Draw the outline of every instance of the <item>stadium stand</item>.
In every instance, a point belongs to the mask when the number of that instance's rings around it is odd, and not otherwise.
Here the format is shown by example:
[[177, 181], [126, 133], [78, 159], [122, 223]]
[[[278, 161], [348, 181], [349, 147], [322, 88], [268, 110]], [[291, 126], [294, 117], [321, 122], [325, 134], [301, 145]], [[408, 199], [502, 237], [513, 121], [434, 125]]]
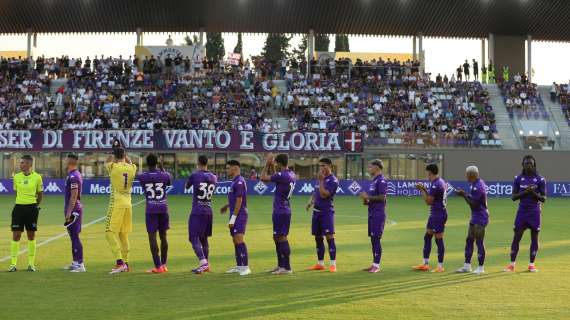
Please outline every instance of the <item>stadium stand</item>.
[[[153, 129], [169, 128], [186, 129], [225, 129], [254, 130], [264, 132], [306, 130], [345, 130], [360, 131], [367, 134], [367, 143], [374, 145], [413, 145], [436, 146], [500, 146], [493, 108], [489, 104], [488, 93], [478, 82], [457, 82], [439, 78], [434, 82], [418, 73], [419, 63], [412, 61], [358, 61], [353, 65], [348, 60], [327, 61], [320, 65], [316, 61], [313, 70], [316, 76], [309, 80], [299, 70], [305, 61], [288, 60], [289, 69], [283, 72], [279, 63], [273, 64], [261, 60], [247, 61], [239, 67], [231, 67], [211, 61], [203, 61], [203, 71], [193, 70], [189, 58], [169, 57], [163, 62], [153, 56], [143, 60], [116, 58], [49, 58], [40, 57], [30, 63], [24, 59], [2, 59], [0, 65], [1, 84], [0, 97], [1, 129]], [[288, 128], [282, 128], [272, 115], [274, 108], [289, 117]], [[272, 79], [285, 79], [285, 91], [274, 83]]]

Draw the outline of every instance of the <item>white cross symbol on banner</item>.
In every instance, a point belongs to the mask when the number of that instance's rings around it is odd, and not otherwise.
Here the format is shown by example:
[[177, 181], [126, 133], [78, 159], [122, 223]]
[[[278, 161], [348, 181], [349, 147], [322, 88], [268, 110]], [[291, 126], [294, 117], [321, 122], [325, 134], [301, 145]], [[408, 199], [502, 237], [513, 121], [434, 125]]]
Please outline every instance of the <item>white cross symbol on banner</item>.
[[356, 144], [362, 142], [362, 140], [357, 138], [357, 135], [361, 135], [359, 133], [351, 132], [350, 137], [350, 139], [346, 140], [345, 143], [347, 142], [350, 143], [350, 151], [355, 151], [356, 149]]

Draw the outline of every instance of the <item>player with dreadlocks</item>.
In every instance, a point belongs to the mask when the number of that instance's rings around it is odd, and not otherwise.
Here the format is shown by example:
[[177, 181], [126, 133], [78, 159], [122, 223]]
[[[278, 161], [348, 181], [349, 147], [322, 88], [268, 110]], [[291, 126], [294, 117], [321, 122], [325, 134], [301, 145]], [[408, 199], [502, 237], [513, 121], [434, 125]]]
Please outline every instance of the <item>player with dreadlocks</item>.
[[511, 263], [503, 270], [506, 272], [514, 272], [516, 259], [519, 249], [519, 244], [526, 229], [530, 229], [531, 233], [530, 256], [530, 261], [528, 271], [533, 272], [539, 271], [534, 264], [538, 251], [538, 239], [541, 223], [541, 206], [546, 200], [546, 183], [545, 178], [539, 175], [537, 170], [535, 157], [527, 155], [523, 158], [522, 165], [523, 169], [521, 174], [515, 177], [513, 185], [513, 190], [512, 201], [520, 200], [514, 224], [514, 236], [511, 247]]

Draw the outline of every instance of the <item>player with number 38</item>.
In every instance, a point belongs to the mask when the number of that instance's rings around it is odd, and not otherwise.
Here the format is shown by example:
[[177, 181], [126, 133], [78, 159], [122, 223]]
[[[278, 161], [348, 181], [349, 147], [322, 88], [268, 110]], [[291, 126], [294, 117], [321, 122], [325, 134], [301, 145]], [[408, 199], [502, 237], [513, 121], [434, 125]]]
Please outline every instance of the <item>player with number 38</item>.
[[200, 263], [198, 267], [192, 270], [195, 274], [201, 274], [210, 271], [210, 266], [208, 261], [209, 251], [208, 237], [212, 235], [213, 214], [212, 213], [212, 199], [215, 189], [217, 181], [216, 175], [208, 170], [208, 158], [201, 154], [198, 158], [198, 169], [190, 175], [186, 183], [186, 189], [193, 188], [192, 210], [188, 220], [189, 236], [189, 240]]

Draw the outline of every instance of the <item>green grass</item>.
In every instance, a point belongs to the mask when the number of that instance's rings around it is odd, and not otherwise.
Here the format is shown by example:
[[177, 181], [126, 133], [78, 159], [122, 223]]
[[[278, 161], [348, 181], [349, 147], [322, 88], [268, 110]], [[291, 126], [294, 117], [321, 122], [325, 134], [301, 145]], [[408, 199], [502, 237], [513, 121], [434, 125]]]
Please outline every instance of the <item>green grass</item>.
[[[249, 197], [250, 220], [246, 237], [253, 274], [245, 278], [224, 274], [225, 270], [234, 265], [233, 248], [226, 226], [226, 217], [215, 214], [214, 235], [211, 239], [211, 262], [214, 273], [198, 276], [189, 273], [197, 261], [187, 240], [187, 217], [190, 207], [190, 197], [174, 196], [170, 198], [171, 217], [169, 274], [151, 275], [143, 273], [151, 264], [144, 224], [144, 204], [134, 208], [135, 224], [131, 240], [132, 251], [131, 262], [135, 272], [113, 276], [107, 274], [113, 262], [112, 257], [104, 238], [102, 222], [85, 229], [82, 234], [88, 274], [68, 274], [60, 268], [70, 261], [70, 245], [67, 236], [38, 248], [37, 273], [18, 272], [14, 274], [0, 271], [0, 319], [67, 319], [73, 316], [82, 319], [228, 319], [243, 318], [266, 319], [415, 319], [422, 318], [465, 319], [570, 319], [570, 276], [565, 272], [570, 264], [568, 228], [568, 200], [550, 199], [544, 207], [541, 247], [537, 264], [542, 271], [536, 275], [523, 272], [528, 258], [529, 234], [524, 236], [519, 257], [519, 273], [507, 274], [499, 272], [507, 262], [516, 205], [507, 199], [490, 199], [492, 220], [487, 232], [487, 275], [481, 276], [452, 274], [453, 270], [463, 264], [463, 250], [468, 218], [468, 207], [457, 198], [450, 199], [446, 239], [446, 274], [414, 273], [409, 267], [420, 262], [427, 208], [418, 198], [390, 198], [388, 205], [389, 219], [397, 223], [386, 228], [383, 243], [384, 253], [381, 273], [371, 274], [359, 271], [371, 263], [370, 243], [366, 233], [366, 210], [355, 197], [338, 197], [336, 201], [336, 218], [339, 273], [303, 271], [315, 261], [314, 242], [310, 234], [310, 216], [303, 208], [307, 197], [295, 197], [291, 234], [293, 275], [277, 277], [264, 273], [276, 264], [271, 225], [271, 197]], [[42, 241], [62, 232], [62, 197], [48, 196], [42, 206], [38, 239]], [[1, 196], [0, 201], [0, 226], [0, 258], [9, 255], [9, 219], [13, 197]], [[107, 196], [84, 197], [85, 223], [105, 214]], [[226, 200], [218, 196], [215, 202], [216, 211]], [[20, 268], [25, 267], [26, 255], [20, 257]]]

